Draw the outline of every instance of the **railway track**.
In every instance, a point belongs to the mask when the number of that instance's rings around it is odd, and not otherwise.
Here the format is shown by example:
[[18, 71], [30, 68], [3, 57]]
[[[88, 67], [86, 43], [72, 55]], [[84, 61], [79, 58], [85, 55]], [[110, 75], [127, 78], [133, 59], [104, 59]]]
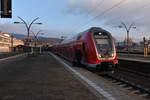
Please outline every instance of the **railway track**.
[[[125, 76], [121, 75], [117, 76], [118, 74], [125, 74], [125, 70], [124, 69], [124, 73], [121, 72], [116, 74], [104, 74], [106, 75], [99, 73], [101, 72], [99, 72], [95, 70], [93, 71], [92, 69], [92, 72], [97, 74], [105, 78], [105, 79], [109, 79], [110, 80], [111, 79], [113, 83], [118, 84], [116, 85], [120, 85], [123, 86], [126, 90], [126, 88], [132, 91], [137, 94], [137, 93], [142, 96], [143, 96], [148, 99], [150, 99], [150, 90], [142, 85], [143, 84], [137, 84], [137, 80], [135, 78], [131, 78], [129, 81], [129, 76]], [[128, 74], [132, 71], [126, 71], [126, 75], [128, 72]]]
[[149, 82], [146, 81], [150, 81], [150, 75], [148, 74], [138, 72], [131, 70], [120, 68], [114, 71], [116, 72], [113, 74], [101, 74], [103, 73], [96, 71], [98, 70], [92, 70], [88, 68], [85, 68], [88, 70], [92, 72], [105, 78], [106, 79], [111, 79], [113, 83], [118, 83], [116, 84], [121, 85], [126, 88], [129, 87], [127, 88], [131, 89], [131, 93], [133, 90], [134, 92], [139, 94], [139, 95], [143, 96], [148, 99], [150, 99], [150, 86]]
[[132, 73], [139, 76], [143, 77], [150, 78], [150, 74], [148, 74], [144, 73], [131, 70], [123, 68], [119, 68], [118, 71], [129, 72], [127, 73]]
[[[107, 79], [112, 79], [110, 80], [120, 83], [117, 85], [121, 85], [120, 84], [124, 86], [126, 86], [132, 89], [132, 91], [136, 91], [137, 93], [137, 90], [139, 94], [146, 97], [146, 98], [150, 99], [150, 74], [147, 73], [149, 72], [144, 73], [144, 71], [141, 71], [141, 73], [138, 69], [137, 71], [137, 66], [135, 71], [134, 68], [129, 68], [132, 66], [128, 67], [124, 66], [120, 66], [119, 68], [115, 69], [115, 73], [113, 74], [102, 74], [96, 70], [92, 70], [88, 68], [86, 68], [88, 70], [103, 77]], [[69, 60], [62, 56], [60, 57], [70, 62], [71, 63]], [[85, 68], [84, 64], [83, 66], [81, 65], [80, 65], [76, 67], [81, 67]], [[125, 63], [124, 65], [126, 65]], [[132, 67], [134, 67], [133, 65]]]
[[118, 85], [122, 85], [126, 87], [132, 88], [133, 91], [137, 91], [134, 93], [138, 93], [137, 92], [141, 95], [146, 96], [146, 98], [150, 99], [150, 83], [149, 85], [150, 81], [150, 74], [143, 73], [128, 69], [123, 68], [120, 68], [116, 69], [114, 74], [110, 74], [104, 75], [99, 72], [95, 70], [96, 71], [91, 71], [105, 78], [108, 78], [113, 80], [111, 81], [115, 81], [119, 83]]
[[[115, 73], [113, 74], [102, 74], [96, 70], [91, 70], [87, 68], [89, 71], [93, 71], [92, 72], [97, 74], [107, 79], [112, 79], [110, 80], [117, 82], [115, 83], [120, 83], [117, 85], [122, 85], [126, 87], [128, 87], [132, 89], [133, 92], [134, 90], [136, 94], [138, 91], [139, 95], [140, 95], [144, 96], [149, 99], [150, 99], [150, 74], [146, 73], [148, 72], [144, 73], [143, 71], [141, 72], [138, 70], [130, 69], [126, 69], [130, 67], [125, 68], [125, 66], [121, 66], [117, 69], [115, 69]], [[133, 65], [132, 67], [134, 67]]]

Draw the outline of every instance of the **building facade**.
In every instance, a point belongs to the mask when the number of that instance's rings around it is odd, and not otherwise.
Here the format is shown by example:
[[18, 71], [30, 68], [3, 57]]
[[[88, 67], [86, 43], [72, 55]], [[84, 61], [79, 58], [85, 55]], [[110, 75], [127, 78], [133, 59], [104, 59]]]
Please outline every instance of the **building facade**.
[[9, 52], [12, 50], [10, 49], [19, 45], [24, 45], [24, 42], [21, 40], [14, 38], [12, 38], [14, 37], [9, 34], [5, 33], [0, 33], [0, 52]]

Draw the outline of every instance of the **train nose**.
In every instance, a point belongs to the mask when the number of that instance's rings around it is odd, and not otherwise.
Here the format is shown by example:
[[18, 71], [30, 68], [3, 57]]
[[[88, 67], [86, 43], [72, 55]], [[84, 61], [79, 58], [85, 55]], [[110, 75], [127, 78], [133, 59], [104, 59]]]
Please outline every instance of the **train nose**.
[[109, 71], [110, 72], [114, 70], [115, 66], [116, 65], [112, 62], [103, 62], [95, 67], [101, 72]]

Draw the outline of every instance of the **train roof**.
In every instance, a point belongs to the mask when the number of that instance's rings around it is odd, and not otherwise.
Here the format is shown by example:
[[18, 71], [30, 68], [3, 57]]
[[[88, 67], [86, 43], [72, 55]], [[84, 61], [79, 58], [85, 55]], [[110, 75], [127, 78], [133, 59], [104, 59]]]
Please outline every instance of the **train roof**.
[[109, 35], [111, 35], [109, 32], [99, 27], [93, 27], [89, 28], [89, 29], [79, 33], [66, 39], [60, 43], [63, 44], [68, 43], [68, 42], [76, 40], [79, 35], [89, 33], [87, 32], [99, 31]]
[[111, 34], [109, 32], [99, 27], [91, 27], [89, 30], [89, 32], [94, 31], [98, 31], [103, 32], [107, 34]]

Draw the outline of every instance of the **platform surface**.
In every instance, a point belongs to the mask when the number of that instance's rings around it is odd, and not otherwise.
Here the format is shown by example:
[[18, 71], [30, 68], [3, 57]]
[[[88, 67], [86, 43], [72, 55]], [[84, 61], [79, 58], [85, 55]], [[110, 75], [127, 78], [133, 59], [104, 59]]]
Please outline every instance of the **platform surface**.
[[88, 89], [68, 71], [59, 62], [49, 55], [39, 55], [41, 56], [33, 57], [27, 57], [21, 60], [13, 62], [7, 64], [1, 68], [0, 69], [0, 100], [100, 100]]
[[127, 54], [119, 53], [117, 54], [118, 58], [118, 59], [123, 60], [136, 61], [143, 62], [150, 63], [150, 55], [149, 55], [146, 57], [143, 56], [145, 55], [133, 54]]

